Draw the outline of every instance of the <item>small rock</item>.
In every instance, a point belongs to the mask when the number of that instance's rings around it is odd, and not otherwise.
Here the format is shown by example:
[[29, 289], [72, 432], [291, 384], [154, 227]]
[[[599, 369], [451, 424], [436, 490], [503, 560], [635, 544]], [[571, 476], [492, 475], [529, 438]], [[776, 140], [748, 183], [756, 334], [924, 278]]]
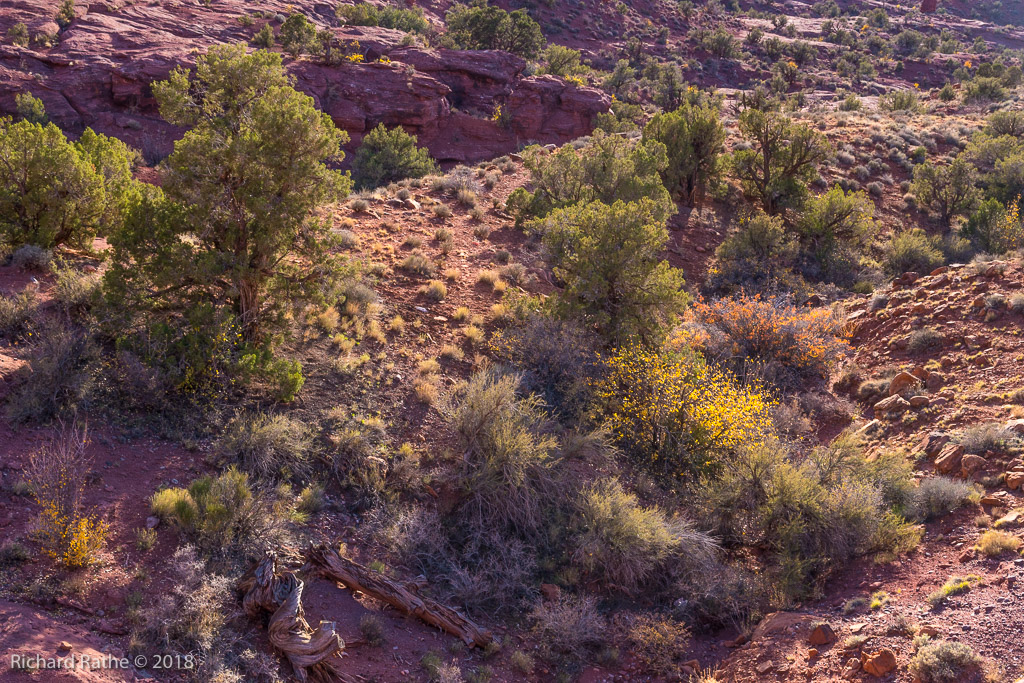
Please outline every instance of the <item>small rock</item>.
[[929, 397], [922, 395], [917, 395], [910, 398], [909, 401], [911, 407], [917, 409], [927, 407], [930, 403]]
[[762, 675], [766, 674], [774, 668], [774, 664], [770, 661], [759, 663], [756, 667], [757, 672]]
[[808, 658], [812, 659], [818, 656], [819, 652], [816, 648], [809, 648], [807, 652]]
[[944, 446], [935, 460], [935, 465], [939, 472], [946, 474], [953, 472], [959, 467], [964, 451], [963, 445], [950, 443]]
[[547, 583], [542, 583], [540, 586], [540, 591], [544, 599], [544, 600], [553, 602], [558, 600], [561, 594], [561, 590], [559, 586]]
[[880, 677], [885, 676], [896, 668], [897, 662], [895, 654], [890, 649], [886, 648], [877, 652], [869, 654], [865, 652], [862, 656], [862, 666], [864, 671], [871, 676]]
[[984, 468], [988, 463], [986, 459], [980, 456], [972, 454], [967, 454], [962, 457], [961, 462], [961, 472], [963, 477], [966, 478], [975, 472]]
[[160, 519], [155, 516], [148, 516], [145, 521], [145, 525], [147, 529], [154, 529], [158, 527], [160, 523]]
[[73, 649], [73, 645], [66, 641], [61, 641], [58, 646], [57, 651], [60, 652], [68, 652]]
[[893, 396], [898, 394], [902, 394], [906, 391], [915, 387], [919, 384], [918, 378], [908, 372], [899, 372], [891, 381], [888, 388], [888, 395]]
[[886, 413], [897, 412], [903, 412], [910, 408], [910, 403], [898, 395], [893, 395], [876, 403], [873, 407], [876, 417], [880, 417]]
[[827, 622], [816, 626], [811, 633], [809, 637], [809, 643], [812, 645], [824, 645], [832, 643], [837, 640], [837, 636], [831, 626]]

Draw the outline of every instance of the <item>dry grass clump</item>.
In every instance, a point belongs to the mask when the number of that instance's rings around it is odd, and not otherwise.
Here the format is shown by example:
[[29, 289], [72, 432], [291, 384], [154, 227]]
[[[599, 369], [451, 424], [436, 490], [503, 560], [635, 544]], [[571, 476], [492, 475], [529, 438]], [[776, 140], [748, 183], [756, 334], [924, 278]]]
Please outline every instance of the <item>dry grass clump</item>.
[[447, 297], [448, 292], [447, 287], [443, 281], [437, 280], [430, 280], [428, 283], [420, 287], [419, 293], [429, 300], [435, 302], [441, 301]]
[[16, 340], [22, 337], [30, 328], [36, 312], [35, 294], [25, 291], [13, 296], [0, 294], [0, 337], [9, 340]]
[[549, 656], [573, 662], [585, 661], [605, 643], [606, 626], [604, 620], [597, 611], [596, 602], [593, 598], [564, 595], [557, 600], [540, 605], [530, 614], [534, 624], [534, 631], [545, 652]]
[[683, 624], [669, 617], [644, 613], [632, 621], [629, 627], [628, 638], [638, 656], [648, 671], [661, 676], [672, 677], [681, 676], [680, 667], [686, 658], [691, 638], [690, 630]]
[[287, 479], [293, 477], [303, 478], [310, 472], [313, 450], [313, 440], [309, 429], [300, 421], [283, 414], [242, 412], [236, 415], [215, 445], [215, 452], [222, 462], [238, 463], [244, 470], [261, 480]]
[[996, 530], [990, 530], [983, 533], [979, 538], [976, 548], [984, 555], [988, 557], [997, 557], [1006, 552], [1015, 552], [1020, 548], [1022, 543], [1021, 539], [1009, 533]]
[[422, 253], [418, 251], [414, 251], [405, 258], [401, 263], [399, 267], [403, 270], [424, 277], [432, 277], [436, 269], [434, 263]]
[[972, 485], [964, 481], [942, 476], [937, 476], [922, 480], [914, 493], [912, 505], [912, 514], [917, 518], [923, 521], [927, 521], [941, 517], [969, 501], [976, 491]]
[[950, 577], [943, 586], [929, 595], [927, 600], [934, 609], [944, 604], [948, 597], [963, 593], [969, 591], [981, 578], [972, 574], [966, 577]]
[[916, 651], [914, 656], [908, 664], [908, 668], [921, 683], [952, 683], [963, 680], [970, 673], [980, 671], [984, 661], [967, 645], [962, 643], [942, 640], [933, 640], [924, 636], [916, 638], [914, 643]]

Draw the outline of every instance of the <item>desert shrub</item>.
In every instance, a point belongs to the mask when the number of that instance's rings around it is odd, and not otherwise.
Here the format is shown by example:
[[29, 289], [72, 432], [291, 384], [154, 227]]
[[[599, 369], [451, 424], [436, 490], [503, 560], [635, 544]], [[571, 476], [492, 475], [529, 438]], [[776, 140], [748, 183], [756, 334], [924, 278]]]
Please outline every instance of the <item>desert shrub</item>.
[[717, 478], [706, 478], [698, 492], [706, 520], [726, 548], [755, 547], [764, 551], [765, 571], [784, 603], [807, 593], [813, 586], [852, 558], [868, 553], [907, 551], [917, 545], [921, 535], [896, 509], [911, 472], [894, 459], [877, 468], [869, 466], [861, 449], [847, 439], [815, 451], [810, 458], [798, 459], [777, 439], [744, 442]]
[[16, 295], [11, 296], [0, 294], [0, 337], [10, 341], [20, 340], [31, 328], [36, 312], [36, 305], [34, 293], [28, 291], [24, 291]]
[[407, 178], [418, 178], [437, 172], [438, 168], [426, 148], [417, 147], [417, 138], [405, 132], [400, 125], [389, 130], [381, 123], [375, 128], [367, 133], [353, 159], [353, 177], [357, 188], [373, 188]]
[[878, 229], [873, 219], [874, 203], [862, 192], [847, 192], [837, 186], [826, 194], [811, 198], [805, 204], [796, 226], [804, 251], [813, 264], [809, 269], [817, 279], [827, 279], [833, 281], [849, 279], [864, 250], [869, 246]]
[[510, 12], [486, 3], [469, 6], [457, 3], [448, 10], [445, 16], [447, 31], [444, 39], [452, 45], [466, 49], [502, 50], [516, 54], [527, 59], [534, 59], [544, 46], [545, 40], [539, 24], [533, 20], [525, 9], [520, 9]]
[[533, 629], [539, 642], [543, 643], [546, 654], [573, 662], [588, 660], [590, 655], [605, 643], [606, 622], [597, 611], [596, 601], [592, 598], [563, 595], [556, 601], [542, 604], [533, 610], [531, 617], [534, 623]]
[[44, 125], [48, 122], [48, 119], [43, 102], [26, 91], [18, 94], [15, 99], [15, 105], [18, 118], [33, 123]]
[[441, 301], [447, 296], [447, 287], [443, 281], [437, 280], [430, 280], [429, 282], [421, 287], [420, 291], [428, 300], [436, 302]]
[[976, 77], [963, 83], [962, 98], [965, 103], [975, 103], [998, 102], [1007, 99], [1007, 92], [1002, 81], [994, 77]]
[[33, 244], [26, 244], [16, 248], [10, 258], [11, 266], [19, 270], [42, 272], [48, 271], [51, 265], [53, 258], [53, 254], [52, 250], [43, 248]]
[[720, 113], [717, 105], [707, 102], [696, 104], [687, 102], [674, 111], [655, 115], [644, 129], [643, 138], [658, 141], [665, 145], [668, 157], [668, 165], [661, 173], [665, 186], [688, 206], [694, 206], [698, 200], [703, 199], [707, 185], [716, 178], [719, 170], [719, 159], [725, 138], [725, 130], [720, 121]]
[[739, 122], [740, 132], [749, 144], [749, 148], [735, 150], [732, 159], [733, 174], [741, 181], [744, 191], [751, 200], [758, 202], [766, 213], [773, 216], [800, 203], [806, 194], [806, 183], [812, 179], [818, 164], [827, 158], [828, 147], [824, 138], [808, 126], [794, 123], [780, 113], [747, 108], [741, 115]]
[[981, 671], [983, 661], [969, 646], [963, 643], [941, 640], [934, 640], [925, 637], [915, 640], [916, 651], [907, 668], [923, 683], [953, 683], [964, 679], [969, 673]]
[[635, 345], [625, 345], [606, 360], [607, 374], [596, 388], [596, 400], [605, 417], [605, 425], [621, 447], [640, 464], [671, 476], [688, 476], [720, 468], [725, 453], [747, 440], [757, 438], [771, 427], [771, 401], [750, 388], [739, 386], [731, 376], [705, 363], [699, 355], [684, 346], [678, 350], [669, 347], [652, 350]]
[[602, 342], [595, 332], [574, 321], [557, 319], [540, 313], [532, 313], [524, 320], [500, 331], [491, 342], [498, 358], [510, 362], [523, 371], [522, 379], [524, 388], [541, 396], [547, 404], [566, 417], [577, 419], [582, 418], [590, 403], [591, 384], [601, 373], [601, 365], [596, 352]]
[[1006, 135], [1020, 138], [1024, 137], [1024, 112], [1018, 111], [1003, 111], [996, 112], [989, 116], [986, 122], [985, 132], [994, 137], [998, 137]]
[[312, 437], [304, 424], [283, 414], [241, 412], [235, 416], [215, 444], [215, 453], [225, 462], [238, 463], [244, 470], [260, 480], [272, 480], [280, 477], [287, 478], [294, 477], [301, 478], [309, 474], [312, 449]]
[[980, 535], [976, 548], [984, 555], [988, 557], [996, 557], [1006, 552], [1015, 552], [1020, 548], [1022, 543], [1021, 539], [1009, 533], [996, 530], [989, 530]]
[[701, 41], [701, 47], [709, 52], [717, 58], [728, 59], [736, 57], [739, 53], [739, 47], [737, 42], [730, 32], [720, 25], [714, 31], [706, 33]]
[[544, 66], [540, 73], [547, 73], [565, 78], [585, 72], [588, 68], [581, 64], [581, 53], [576, 50], [552, 43], [545, 50], [543, 54]]
[[38, 530], [43, 552], [67, 568], [75, 569], [94, 563], [105, 542], [108, 530], [107, 523], [83, 511], [83, 495], [92, 460], [86, 453], [87, 429], [76, 425], [63, 426], [51, 443], [30, 455], [25, 475], [30, 485], [35, 499], [41, 508]]
[[939, 331], [933, 328], [922, 328], [911, 333], [907, 340], [907, 350], [912, 353], [922, 353], [935, 350], [941, 348], [945, 341], [944, 335]]
[[973, 575], [969, 575], [965, 577], [952, 576], [938, 589], [930, 594], [927, 599], [932, 608], [937, 608], [945, 604], [948, 597], [961, 594], [969, 591], [980, 581], [980, 577]]
[[[30, 244], [45, 248], [66, 244], [82, 247], [91, 246], [92, 240], [112, 218], [116, 223], [123, 208], [124, 192], [133, 184], [122, 176], [108, 177], [103, 171], [112, 168], [129, 168], [136, 158], [124, 144], [88, 131], [81, 143], [70, 143], [54, 124], [43, 125], [24, 120], [15, 123], [8, 119], [0, 120], [0, 156], [7, 160], [0, 171], [0, 187], [7, 188], [0, 193], [0, 237], [13, 247]], [[93, 140], [91, 148], [85, 145]]]
[[134, 640], [138, 649], [155, 653], [170, 649], [193, 653], [197, 664], [195, 675], [213, 675], [221, 665], [225, 647], [233, 640], [224, 637], [234, 608], [232, 579], [207, 571], [194, 546], [184, 545], [176, 550], [167, 563], [171, 580], [169, 587], [160, 592], [153, 604], [141, 611], [138, 626], [133, 630]]
[[958, 441], [963, 445], [965, 452], [973, 454], [983, 454], [989, 451], [1000, 453], [1013, 453], [1024, 441], [1017, 433], [998, 422], [991, 422], [972, 426], [966, 429], [958, 436]]
[[345, 24], [359, 26], [379, 26], [404, 31], [408, 33], [427, 34], [430, 29], [430, 24], [424, 17], [422, 10], [418, 7], [408, 8], [403, 8], [387, 5], [381, 7], [367, 2], [362, 2], [351, 5], [338, 5], [336, 9], [336, 17]]
[[914, 493], [911, 511], [914, 517], [923, 521], [927, 521], [941, 517], [964, 504], [968, 501], [975, 492], [974, 486], [966, 482], [942, 476], [923, 479]]
[[657, 219], [663, 221], [674, 212], [675, 208], [659, 174], [668, 168], [666, 146], [654, 140], [632, 140], [626, 137], [597, 131], [585, 144], [578, 148], [571, 144], [564, 145], [551, 155], [538, 146], [530, 147], [523, 151], [524, 164], [530, 172], [532, 192], [520, 187], [510, 195], [507, 205], [520, 224], [532, 218], [542, 218], [556, 209], [579, 203], [598, 201], [611, 205], [617, 201], [638, 202], [646, 198], [650, 201]]
[[923, 164], [915, 167], [912, 191], [921, 205], [934, 211], [943, 223], [948, 227], [954, 217], [968, 214], [976, 203], [978, 195], [977, 184], [977, 174], [973, 165], [961, 154], [948, 166], [939, 166], [932, 164]]
[[943, 264], [944, 260], [942, 253], [934, 241], [921, 228], [915, 228], [895, 233], [884, 249], [884, 260], [886, 272], [891, 276], [898, 276], [905, 272], [929, 273]]
[[89, 365], [95, 358], [96, 350], [93, 340], [85, 331], [67, 327], [55, 321], [46, 321], [35, 330], [27, 367], [22, 368], [15, 376], [7, 413], [16, 422], [43, 422], [73, 414], [87, 401], [92, 383]]
[[284, 522], [279, 510], [267, 494], [250, 486], [247, 474], [233, 467], [216, 477], [207, 476], [196, 479], [186, 488], [165, 488], [158, 491], [151, 498], [151, 510], [154, 515], [178, 528], [186, 538], [206, 554], [223, 561], [256, 559], [266, 549], [274, 547], [284, 541]]
[[610, 206], [597, 201], [556, 210], [542, 221], [543, 241], [556, 277], [564, 284], [557, 298], [563, 311], [596, 326], [602, 336], [619, 344], [633, 336], [648, 337], [656, 335], [685, 304], [685, 295], [681, 293], [682, 277], [661, 256], [668, 234], [654, 201], [644, 199], [635, 203], [616, 202]]
[[918, 110], [920, 106], [917, 93], [912, 90], [897, 90], [884, 95], [879, 98], [879, 108], [891, 112], [913, 112]]
[[647, 614], [640, 615], [629, 624], [627, 637], [637, 653], [645, 668], [651, 672], [662, 676], [679, 675], [680, 667], [685, 659], [691, 640], [691, 634], [685, 625], [671, 618]]
[[197, 58], [197, 69], [175, 69], [166, 80], [152, 84], [161, 115], [170, 123], [188, 129], [166, 161], [162, 188], [148, 188], [134, 201], [124, 226], [112, 239], [111, 264], [105, 275], [105, 292], [116, 308], [187, 335], [192, 322], [208, 342], [216, 338], [217, 326], [226, 321], [238, 323], [244, 342], [269, 350], [271, 339], [267, 327], [284, 322], [283, 308], [300, 300], [316, 300], [331, 290], [343, 272], [339, 257], [332, 256], [329, 221], [313, 220], [313, 212], [325, 203], [343, 198], [349, 190], [349, 176], [327, 166], [342, 159], [340, 145], [349, 139], [309, 98], [293, 88], [280, 54], [259, 50], [248, 54], [244, 44], [215, 46]]
[[799, 308], [787, 297], [764, 298], [759, 295], [742, 294], [732, 298], [724, 298], [711, 301], [696, 301], [691, 308], [693, 324], [688, 332], [699, 346], [708, 352], [711, 357], [727, 362], [758, 365], [761, 375], [783, 384], [794, 378], [826, 377], [829, 371], [848, 351], [849, 347], [842, 330], [842, 322], [833, 311], [827, 308]]
[[282, 25], [278, 37], [283, 49], [295, 57], [305, 52], [317, 52], [317, 33], [316, 26], [303, 14], [296, 12], [289, 15]]
[[629, 593], [649, 583], [665, 570], [666, 563], [707, 555], [714, 544], [711, 539], [694, 531], [680, 519], [669, 520], [659, 508], [642, 506], [634, 495], [624, 490], [619, 482], [613, 479], [599, 481], [585, 488], [577, 500], [580, 533], [575, 541], [574, 562], [607, 587], [614, 586]]
[[543, 510], [553, 485], [550, 472], [557, 455], [557, 440], [540, 429], [546, 418], [537, 396], [517, 397], [518, 377], [487, 370], [474, 374], [466, 384], [447, 396], [442, 409], [460, 441], [466, 465], [463, 483], [468, 493], [462, 512], [468, 526], [503, 529], [527, 536], [534, 534], [544, 523]]
[[771, 217], [760, 211], [753, 215], [741, 219], [737, 230], [729, 235], [716, 250], [714, 263], [708, 272], [707, 285], [713, 291], [733, 292], [741, 290], [754, 292], [773, 289], [783, 283], [789, 282], [793, 277], [789, 269], [794, 263], [799, 249], [795, 240], [787, 233], [781, 217]]
[[14, 45], [22, 47], [28, 47], [30, 40], [30, 36], [28, 28], [25, 23], [19, 22], [11, 26], [7, 33], [7, 37]]
[[996, 254], [1002, 254], [1024, 246], [1024, 223], [1021, 219], [1019, 202], [1016, 198], [1005, 207], [995, 199], [989, 199], [981, 204], [976, 212], [972, 214], [962, 231], [967, 236], [976, 241], [982, 250]]
[[59, 259], [53, 268], [55, 279], [52, 294], [54, 301], [69, 315], [86, 311], [100, 300], [101, 294], [100, 281], [97, 276], [82, 273]]

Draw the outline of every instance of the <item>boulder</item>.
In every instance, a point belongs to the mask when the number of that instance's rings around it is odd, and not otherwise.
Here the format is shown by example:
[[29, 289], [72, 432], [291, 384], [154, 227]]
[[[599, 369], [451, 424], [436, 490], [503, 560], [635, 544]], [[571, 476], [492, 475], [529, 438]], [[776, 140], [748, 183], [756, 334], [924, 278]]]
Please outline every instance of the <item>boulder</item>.
[[888, 388], [888, 395], [891, 396], [902, 394], [907, 391], [918, 386], [919, 382], [918, 378], [908, 372], [903, 371], [896, 375], [891, 381]]
[[1024, 419], [1016, 419], [1008, 421], [1005, 425], [1005, 428], [1018, 434], [1024, 435]]
[[961, 460], [964, 453], [964, 449], [962, 445], [949, 443], [942, 448], [935, 460], [936, 469], [941, 473], [948, 474], [957, 470], [960, 466]]
[[1024, 472], [1020, 471], [1011, 471], [1006, 473], [1005, 482], [1007, 487], [1012, 490], [1015, 490], [1024, 485]]
[[838, 637], [830, 625], [825, 622], [816, 626], [812, 631], [809, 637], [809, 643], [816, 646], [825, 645], [835, 642]]
[[884, 677], [896, 668], [897, 664], [896, 656], [892, 650], [886, 648], [873, 653], [863, 653], [861, 661], [863, 671], [868, 674], [875, 677]]
[[893, 395], [876, 403], [873, 407], [877, 418], [887, 413], [898, 412], [903, 412], [910, 408], [910, 403], [898, 395]]
[[911, 407], [917, 409], [927, 407], [930, 403], [929, 397], [922, 395], [915, 395], [917, 396], [912, 396], [909, 400]]
[[918, 450], [922, 451], [930, 458], [934, 458], [940, 451], [950, 440], [950, 436], [944, 432], [932, 431], [917, 446]]
[[972, 454], [967, 454], [962, 457], [961, 462], [961, 475], [966, 479], [976, 472], [984, 468], [988, 463], [986, 459], [980, 456]]

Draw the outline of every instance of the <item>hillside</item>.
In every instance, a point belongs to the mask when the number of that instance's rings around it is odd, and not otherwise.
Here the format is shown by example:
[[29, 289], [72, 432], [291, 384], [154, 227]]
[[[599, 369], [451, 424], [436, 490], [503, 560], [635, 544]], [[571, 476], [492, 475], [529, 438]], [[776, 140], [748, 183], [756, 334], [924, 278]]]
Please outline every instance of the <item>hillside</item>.
[[[367, 681], [1024, 681], [1024, 219], [1024, 14], [1015, 3], [695, 0], [367, 4], [217, 0], [10, 1], [0, 15], [0, 169], [0, 680]], [[95, 662], [66, 667], [44, 659], [74, 656]]]

